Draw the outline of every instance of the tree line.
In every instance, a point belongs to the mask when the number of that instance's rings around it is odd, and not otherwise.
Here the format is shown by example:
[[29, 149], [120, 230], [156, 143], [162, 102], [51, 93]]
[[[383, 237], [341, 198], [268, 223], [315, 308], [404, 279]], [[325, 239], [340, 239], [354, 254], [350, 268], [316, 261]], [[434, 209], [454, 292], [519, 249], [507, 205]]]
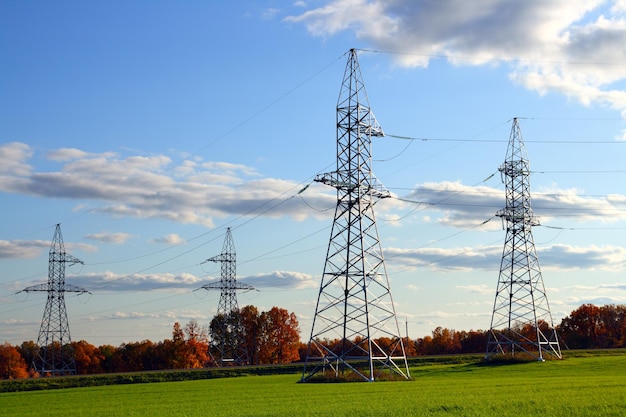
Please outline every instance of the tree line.
[[[215, 316], [208, 327], [201, 327], [195, 319], [182, 326], [177, 322], [173, 325], [172, 338], [159, 342], [145, 341], [125, 343], [117, 347], [110, 345], [95, 346], [83, 340], [71, 343], [78, 374], [89, 374], [172, 369], [190, 369], [217, 366], [219, 362], [219, 345], [222, 334], [218, 332], [217, 322], [223, 318]], [[288, 363], [305, 360], [307, 347], [300, 339], [299, 323], [295, 315], [282, 308], [274, 307], [266, 312], [261, 312], [254, 306], [249, 305], [239, 310], [239, 319], [242, 325], [249, 364], [254, 365]], [[584, 304], [565, 317], [556, 328], [564, 349], [625, 348], [626, 344], [626, 305], [607, 305], [599, 307], [591, 304]], [[407, 356], [470, 353], [484, 353], [487, 345], [487, 331], [480, 330], [460, 331], [438, 327], [430, 335], [413, 340], [407, 338], [403, 340]], [[7, 342], [0, 346], [0, 379], [24, 378], [38, 376], [32, 366], [40, 348], [33, 341], [28, 341], [14, 347]], [[325, 340], [325, 344], [331, 349], [338, 348], [340, 340]], [[386, 338], [380, 338], [375, 341], [381, 346], [390, 345], [393, 341]], [[520, 332], [534, 333], [532, 326], [521, 326]]]
[[[607, 305], [599, 307], [592, 304], [584, 304], [562, 319], [561, 323], [556, 326], [558, 336], [563, 349], [583, 349], [626, 348], [626, 305]], [[409, 348], [409, 352], [413, 351], [417, 355], [449, 354], [462, 353], [480, 353], [485, 352], [488, 336], [488, 331], [479, 330], [459, 331], [438, 327], [430, 335], [415, 340]], [[517, 330], [520, 334], [528, 335], [529, 339], [534, 340], [535, 327], [527, 324], [520, 324]], [[538, 325], [547, 327], [547, 323], [543, 322]]]
[[[91, 374], [173, 369], [196, 369], [217, 366], [219, 362], [219, 346], [220, 339], [215, 322], [221, 318], [215, 316], [208, 327], [201, 327], [195, 319], [183, 326], [177, 322], [173, 325], [171, 338], [158, 342], [147, 340], [122, 344], [118, 346], [108, 345], [95, 346], [83, 340], [70, 342], [70, 346], [75, 362], [77, 374]], [[299, 324], [295, 315], [282, 308], [274, 307], [268, 311], [260, 312], [255, 306], [246, 306], [240, 310], [242, 325], [251, 365], [290, 363], [299, 360], [299, 353], [301, 349]], [[41, 349], [34, 341], [27, 341], [15, 347], [7, 343], [0, 345], [0, 379], [26, 378], [39, 376], [33, 366]], [[60, 350], [61, 346], [49, 346], [48, 348]]]

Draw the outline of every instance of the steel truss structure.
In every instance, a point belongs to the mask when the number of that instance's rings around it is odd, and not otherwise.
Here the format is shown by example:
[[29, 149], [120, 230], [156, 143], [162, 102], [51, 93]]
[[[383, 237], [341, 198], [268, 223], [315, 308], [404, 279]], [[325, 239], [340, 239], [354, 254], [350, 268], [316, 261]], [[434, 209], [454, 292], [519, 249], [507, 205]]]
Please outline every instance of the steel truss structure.
[[530, 171], [529, 164], [518, 120], [514, 118], [505, 161], [499, 169], [506, 189], [506, 207], [497, 213], [506, 228], [506, 234], [490, 328], [485, 359], [501, 356], [523, 356], [543, 361], [545, 353], [559, 359], [562, 357], [556, 331], [554, 327], [538, 259], [532, 233], [532, 227], [540, 225], [531, 208], [529, 175]]
[[371, 171], [371, 138], [384, 136], [383, 132], [370, 109], [355, 50], [350, 50], [337, 106], [337, 171], [317, 176], [316, 181], [332, 186], [337, 189], [337, 202], [326, 259], [301, 381], [305, 382], [315, 378], [348, 379], [374, 381], [386, 373], [391, 377], [410, 378], [404, 347], [396, 316], [373, 209], [375, 199], [388, 197], [389, 193], [376, 180]]
[[244, 365], [249, 363], [248, 352], [246, 348], [244, 331], [241, 322], [236, 294], [237, 290], [254, 290], [253, 286], [236, 282], [236, 254], [231, 229], [227, 228], [221, 254], [206, 260], [205, 262], [221, 263], [221, 281], [203, 285], [200, 289], [221, 291], [217, 312], [218, 328], [218, 340], [212, 340], [211, 345], [218, 353], [218, 363], [221, 367], [227, 364]]
[[59, 376], [76, 374], [76, 369], [74, 353], [71, 343], [70, 331], [64, 296], [65, 292], [88, 293], [86, 289], [70, 285], [65, 283], [65, 271], [66, 265], [83, 264], [81, 260], [66, 253], [59, 223], [57, 224], [49, 252], [48, 283], [27, 287], [22, 292], [47, 292], [47, 300], [37, 341], [39, 349], [33, 361], [33, 368], [42, 376]]

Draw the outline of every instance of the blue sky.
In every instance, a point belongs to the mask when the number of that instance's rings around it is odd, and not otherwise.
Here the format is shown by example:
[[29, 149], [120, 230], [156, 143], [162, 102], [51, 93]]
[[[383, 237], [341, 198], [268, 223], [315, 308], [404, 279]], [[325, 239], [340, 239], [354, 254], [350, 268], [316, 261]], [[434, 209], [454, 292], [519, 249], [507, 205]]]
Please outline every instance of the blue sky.
[[299, 315], [303, 340], [308, 338], [327, 247], [335, 201], [334, 190], [311, 180], [335, 167], [335, 108], [349, 48], [356, 48], [371, 107], [387, 137], [373, 139], [374, 174], [396, 196], [376, 204], [376, 215], [398, 317], [415, 339], [439, 326], [463, 330], [489, 328], [505, 233], [495, 213], [506, 204], [498, 167], [504, 161], [512, 118], [518, 116], [530, 161], [532, 204], [542, 224], [533, 231], [555, 323], [583, 303], [626, 303], [626, 171], [623, 163], [626, 152], [626, 1], [496, 1], [327, 1], [240, 1], [236, 2], [104, 1], [0, 1], [0, 200], [4, 220], [0, 232], [0, 339], [13, 343], [37, 339], [46, 294], [15, 292], [47, 280], [47, 254], [56, 223], [61, 223], [67, 251], [86, 263], [68, 268], [65, 282], [91, 290], [91, 296], [65, 294], [73, 339], [100, 345], [170, 337], [174, 321], [207, 324], [217, 308], [219, 293], [194, 290], [219, 277], [219, 265], [202, 262], [220, 253], [226, 227], [231, 227], [237, 252], [237, 277], [260, 290], [239, 294], [239, 305], [253, 304], [262, 309], [280, 306]]

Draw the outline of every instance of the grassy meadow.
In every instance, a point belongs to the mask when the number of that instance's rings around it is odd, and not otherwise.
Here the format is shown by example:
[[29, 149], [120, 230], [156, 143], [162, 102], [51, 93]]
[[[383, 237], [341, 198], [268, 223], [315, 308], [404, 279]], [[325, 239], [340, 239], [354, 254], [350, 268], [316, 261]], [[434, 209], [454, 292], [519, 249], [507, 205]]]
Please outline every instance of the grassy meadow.
[[413, 379], [409, 381], [365, 383], [298, 383], [300, 374], [267, 375], [170, 382], [130, 384], [0, 393], [0, 415], [7, 416], [334, 416], [626, 416], [626, 352], [618, 354], [602, 354], [567, 356], [564, 360], [488, 366], [474, 362], [454, 363], [419, 361], [411, 369]]

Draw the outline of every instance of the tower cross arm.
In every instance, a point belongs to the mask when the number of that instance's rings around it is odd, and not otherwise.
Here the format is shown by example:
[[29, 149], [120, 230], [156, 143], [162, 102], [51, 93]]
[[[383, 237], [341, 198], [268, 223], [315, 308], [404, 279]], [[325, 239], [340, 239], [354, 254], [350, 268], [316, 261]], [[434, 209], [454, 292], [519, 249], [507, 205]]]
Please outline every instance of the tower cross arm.
[[362, 182], [360, 185], [356, 182], [346, 181], [342, 179], [342, 174], [338, 171], [334, 171], [328, 173], [318, 174], [313, 181], [322, 183], [338, 189], [350, 192], [359, 189], [361, 195], [368, 194], [379, 199], [391, 197], [391, 194], [373, 174], [368, 182]]
[[318, 174], [313, 181], [322, 183], [338, 189], [348, 190], [352, 190], [358, 187], [358, 184], [355, 182], [345, 181], [342, 177], [341, 173], [337, 171], [333, 171], [328, 173]]
[[496, 216], [501, 218], [513, 224], [522, 224], [526, 226], [539, 226], [540, 222], [537, 216], [536, 217], [530, 208], [523, 209], [507, 207], [497, 211]]
[[234, 282], [226, 284], [221, 281], [217, 282], [213, 282], [206, 284], [199, 288], [200, 289], [210, 290], [214, 289], [221, 290], [225, 289], [240, 290], [244, 290], [249, 291], [254, 290], [259, 291], [251, 285], [239, 282]]
[[202, 263], [213, 262], [217, 263], [224, 262], [233, 262], [235, 261], [232, 256], [228, 256], [225, 254], [221, 254], [207, 259]]
[[22, 290], [18, 292], [41, 292], [58, 291], [67, 292], [86, 293], [90, 294], [92, 293], [83, 288], [69, 284], [65, 284], [60, 288], [52, 288], [49, 283], [45, 283], [27, 287]]
[[64, 262], [69, 265], [71, 266], [72, 265], [79, 264], [84, 265], [84, 262], [81, 260], [69, 254], [65, 254], [65, 257]]
[[29, 292], [46, 291], [50, 291], [50, 287], [48, 283], [45, 283], [41, 284], [27, 287], [17, 293], [24, 292]]
[[383, 198], [387, 198], [392, 197], [390, 193], [380, 181], [372, 174], [371, 183], [369, 187], [373, 196], [381, 199]]

